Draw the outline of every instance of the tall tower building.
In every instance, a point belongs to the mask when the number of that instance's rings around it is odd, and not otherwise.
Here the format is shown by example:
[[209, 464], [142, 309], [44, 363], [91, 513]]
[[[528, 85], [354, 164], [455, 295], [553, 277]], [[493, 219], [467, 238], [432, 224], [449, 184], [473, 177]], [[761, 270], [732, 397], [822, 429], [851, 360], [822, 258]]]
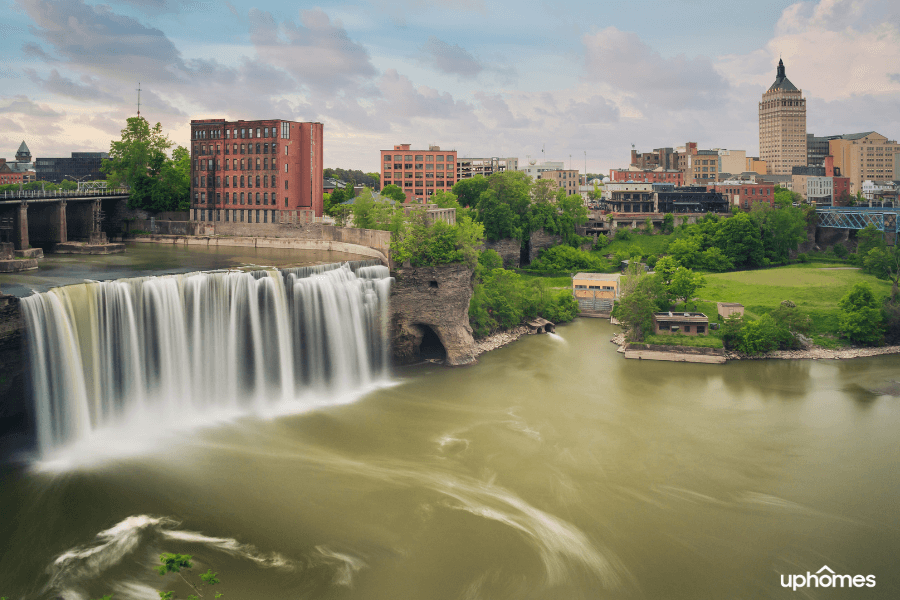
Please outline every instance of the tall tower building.
[[767, 174], [782, 175], [791, 175], [792, 166], [807, 166], [806, 102], [801, 91], [786, 78], [783, 61], [779, 60], [776, 80], [762, 96], [759, 106], [759, 133], [760, 159], [767, 162]]

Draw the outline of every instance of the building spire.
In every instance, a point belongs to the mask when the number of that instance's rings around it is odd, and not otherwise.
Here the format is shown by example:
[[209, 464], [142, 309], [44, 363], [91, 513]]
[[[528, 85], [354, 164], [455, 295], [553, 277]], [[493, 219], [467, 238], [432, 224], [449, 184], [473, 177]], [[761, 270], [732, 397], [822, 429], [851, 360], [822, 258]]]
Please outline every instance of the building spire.
[[777, 70], [777, 77], [779, 80], [783, 80], [786, 76], [785, 71], [785, 67], [782, 59], [780, 57]]

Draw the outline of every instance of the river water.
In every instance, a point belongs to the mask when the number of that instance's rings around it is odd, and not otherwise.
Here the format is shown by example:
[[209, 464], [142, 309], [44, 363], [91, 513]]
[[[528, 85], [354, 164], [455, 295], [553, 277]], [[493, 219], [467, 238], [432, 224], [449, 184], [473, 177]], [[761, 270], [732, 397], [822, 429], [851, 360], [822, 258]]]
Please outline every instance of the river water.
[[105, 280], [216, 269], [262, 267], [292, 267], [353, 260], [364, 260], [368, 257], [332, 251], [218, 246], [210, 247], [126, 242], [126, 253], [109, 255], [61, 255], [49, 254], [39, 261], [39, 269], [15, 273], [0, 273], [0, 289], [3, 293], [22, 297], [30, 295], [33, 291], [44, 292], [55, 287], [83, 282], [87, 280]]
[[[565, 599], [898, 598], [900, 464], [898, 376], [900, 357], [887, 356], [845, 361], [748, 361], [717, 365], [625, 361], [608, 341], [617, 328], [598, 320], [582, 319], [558, 329], [559, 336], [530, 336], [481, 357], [476, 366], [452, 369], [429, 364], [396, 370], [389, 384], [334, 405], [267, 419], [247, 417], [174, 434], [138, 455], [114, 457], [76, 468], [6, 467], [0, 485], [0, 595], [16, 598], [157, 598], [155, 589], [175, 589], [182, 598], [190, 591], [151, 570], [161, 551], [193, 554], [196, 571], [218, 570], [225, 599], [323, 598], [384, 599]], [[780, 575], [815, 573], [825, 565], [838, 574], [876, 576], [875, 588], [848, 589], [783, 589]]]

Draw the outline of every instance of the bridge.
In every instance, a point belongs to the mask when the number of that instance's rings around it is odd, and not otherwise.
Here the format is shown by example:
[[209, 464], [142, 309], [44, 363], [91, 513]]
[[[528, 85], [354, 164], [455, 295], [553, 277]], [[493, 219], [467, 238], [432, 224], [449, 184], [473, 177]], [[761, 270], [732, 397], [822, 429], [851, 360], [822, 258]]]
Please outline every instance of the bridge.
[[885, 233], [885, 240], [888, 245], [894, 245], [897, 237], [900, 212], [900, 207], [817, 207], [816, 211], [817, 217], [817, 226], [844, 229], [862, 229], [870, 225]]
[[104, 235], [101, 230], [103, 202], [116, 202], [129, 197], [128, 188], [103, 189], [68, 191], [59, 190], [49, 191], [40, 190], [4, 192], [0, 193], [0, 242], [13, 243], [16, 250], [25, 250], [33, 246], [50, 246], [71, 241], [84, 241], [90, 244], [104, 243]]

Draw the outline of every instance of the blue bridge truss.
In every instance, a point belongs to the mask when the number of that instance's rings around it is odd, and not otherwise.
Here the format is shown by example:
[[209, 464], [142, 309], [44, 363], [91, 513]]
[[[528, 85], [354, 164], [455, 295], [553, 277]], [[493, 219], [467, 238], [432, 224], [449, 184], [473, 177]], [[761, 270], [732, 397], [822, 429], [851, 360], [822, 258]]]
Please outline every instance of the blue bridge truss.
[[816, 211], [818, 226], [845, 229], [862, 229], [870, 225], [885, 233], [885, 239], [889, 245], [894, 245], [900, 223], [900, 208], [896, 207], [818, 207]]

